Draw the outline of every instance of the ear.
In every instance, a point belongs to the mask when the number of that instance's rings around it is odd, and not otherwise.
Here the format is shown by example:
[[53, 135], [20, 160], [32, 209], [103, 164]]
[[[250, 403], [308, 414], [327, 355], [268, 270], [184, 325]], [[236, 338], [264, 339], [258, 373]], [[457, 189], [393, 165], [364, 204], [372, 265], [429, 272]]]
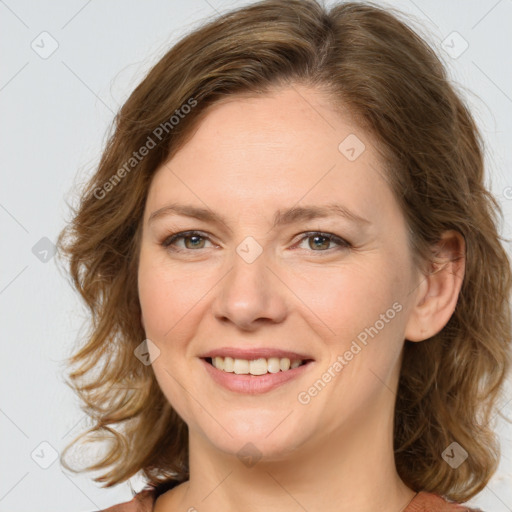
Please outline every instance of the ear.
[[405, 339], [416, 342], [425, 340], [440, 332], [448, 322], [455, 309], [462, 284], [465, 270], [465, 244], [463, 236], [455, 230], [449, 230], [444, 233], [438, 243], [432, 248], [434, 256], [427, 273], [420, 276], [421, 281], [415, 292], [415, 297], [405, 330]]

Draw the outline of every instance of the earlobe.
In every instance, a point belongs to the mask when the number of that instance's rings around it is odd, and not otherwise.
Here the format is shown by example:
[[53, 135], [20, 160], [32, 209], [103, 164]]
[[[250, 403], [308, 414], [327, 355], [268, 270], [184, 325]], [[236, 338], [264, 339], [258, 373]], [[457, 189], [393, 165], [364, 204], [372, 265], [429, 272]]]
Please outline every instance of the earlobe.
[[453, 229], [444, 233], [441, 239], [433, 248], [434, 255], [428, 274], [424, 275], [416, 293], [417, 302], [412, 307], [405, 333], [405, 338], [410, 341], [422, 341], [431, 337], [441, 331], [448, 322], [455, 309], [462, 284], [465, 270], [465, 244], [463, 236]]

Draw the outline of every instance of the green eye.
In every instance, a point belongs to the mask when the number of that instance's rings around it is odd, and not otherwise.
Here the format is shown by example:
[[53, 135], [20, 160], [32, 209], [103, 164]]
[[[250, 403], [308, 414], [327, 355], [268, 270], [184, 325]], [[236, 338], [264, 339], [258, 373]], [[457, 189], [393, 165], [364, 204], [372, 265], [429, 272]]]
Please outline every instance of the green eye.
[[[168, 247], [172, 246], [177, 240], [183, 239], [184, 241], [185, 249], [195, 250], [204, 248], [204, 241], [209, 239], [200, 232], [194, 231], [188, 232], [182, 232], [174, 234], [165, 239], [161, 246]], [[183, 250], [183, 248], [177, 248], [178, 251]]]
[[[208, 241], [211, 242], [208, 236], [204, 233], [197, 231], [187, 231], [173, 234], [167, 237], [161, 244], [164, 247], [176, 252], [191, 251], [207, 248], [204, 244]], [[331, 233], [317, 232], [304, 233], [299, 243], [308, 240], [308, 247], [313, 252], [327, 252], [333, 249], [337, 250], [353, 247], [350, 243], [338, 236]], [[184, 247], [177, 246], [176, 242], [184, 240]], [[330, 247], [331, 244], [334, 244], [338, 247]]]

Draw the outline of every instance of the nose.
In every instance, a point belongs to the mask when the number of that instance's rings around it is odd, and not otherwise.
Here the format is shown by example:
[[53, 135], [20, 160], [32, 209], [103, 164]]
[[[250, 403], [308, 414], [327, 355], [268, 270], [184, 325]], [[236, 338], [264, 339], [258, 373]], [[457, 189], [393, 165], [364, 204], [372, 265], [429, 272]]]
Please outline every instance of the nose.
[[253, 331], [263, 324], [268, 323], [281, 323], [286, 316], [288, 307], [287, 300], [286, 288], [277, 272], [270, 267], [264, 251], [255, 261], [249, 263], [236, 253], [234, 254], [232, 268], [222, 280], [217, 288], [217, 295], [212, 305], [215, 317], [220, 321], [226, 323], [232, 323], [242, 330]]

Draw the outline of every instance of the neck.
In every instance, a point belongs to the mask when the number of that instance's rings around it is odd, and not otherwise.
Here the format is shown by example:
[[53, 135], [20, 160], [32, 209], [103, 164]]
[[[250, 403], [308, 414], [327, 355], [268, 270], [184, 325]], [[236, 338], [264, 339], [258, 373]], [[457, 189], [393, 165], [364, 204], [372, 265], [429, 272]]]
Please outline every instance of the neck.
[[389, 414], [384, 419], [382, 414], [364, 418], [354, 418], [350, 425], [344, 424], [343, 431], [330, 432], [327, 438], [312, 440], [280, 460], [268, 460], [264, 457], [251, 467], [247, 466], [235, 456], [218, 451], [199, 436], [190, 435], [190, 479], [183, 487], [180, 495], [176, 497], [180, 510], [227, 511], [249, 510], [253, 512], [267, 511], [271, 509], [280, 511], [317, 510], [343, 512], [403, 511], [416, 493], [407, 487], [397, 474], [394, 460], [392, 435], [393, 419]]

